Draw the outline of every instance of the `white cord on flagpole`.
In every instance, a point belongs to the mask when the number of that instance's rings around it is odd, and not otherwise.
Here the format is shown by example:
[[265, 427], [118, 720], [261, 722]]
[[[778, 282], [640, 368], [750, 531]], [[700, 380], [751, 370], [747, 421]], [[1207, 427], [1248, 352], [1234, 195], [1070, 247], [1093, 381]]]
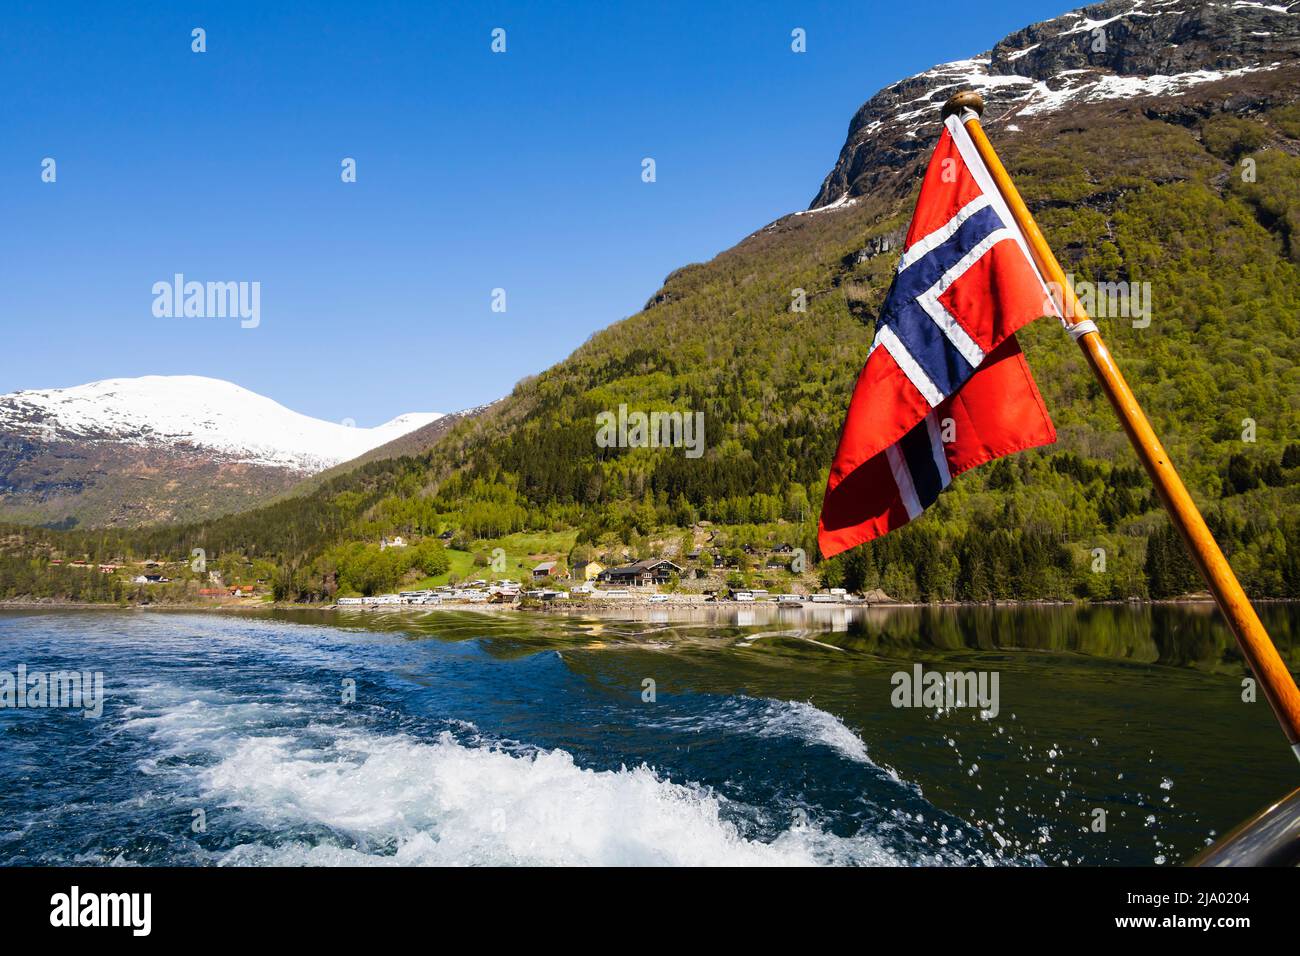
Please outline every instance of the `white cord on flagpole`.
[[1085, 320], [1075, 323], [1071, 323], [1062, 318], [1061, 322], [1073, 341], [1077, 342], [1082, 336], [1091, 332], [1098, 332], [1099, 330], [1095, 323], [1090, 319]]

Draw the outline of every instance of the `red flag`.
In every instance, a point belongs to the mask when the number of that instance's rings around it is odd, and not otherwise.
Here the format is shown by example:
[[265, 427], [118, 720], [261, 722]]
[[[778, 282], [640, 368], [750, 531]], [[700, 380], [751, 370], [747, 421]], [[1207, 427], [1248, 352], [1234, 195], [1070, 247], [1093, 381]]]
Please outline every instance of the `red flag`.
[[854, 392], [830, 474], [819, 525], [819, 546], [826, 558], [906, 524], [931, 504], [956, 474], [1003, 455], [1055, 441], [1055, 431], [1013, 333], [1025, 323], [1056, 311], [1020, 232], [958, 117], [951, 116], [931, 158], [891, 289], [886, 297], [871, 350]]

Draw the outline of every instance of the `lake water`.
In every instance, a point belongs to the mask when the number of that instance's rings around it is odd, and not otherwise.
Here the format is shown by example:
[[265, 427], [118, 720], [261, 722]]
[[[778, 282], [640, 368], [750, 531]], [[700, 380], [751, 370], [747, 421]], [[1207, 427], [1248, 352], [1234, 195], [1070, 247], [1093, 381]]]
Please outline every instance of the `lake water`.
[[[233, 614], [110, 610], [0, 613], [0, 672], [102, 671], [106, 698], [99, 719], [68, 709], [0, 708], [0, 864], [95, 864], [1177, 864], [1295, 784], [1296, 764], [1265, 703], [1241, 701], [1243, 670], [1230, 637], [1211, 608], [758, 609], [691, 611], [645, 610], [633, 621], [549, 613], [427, 611], [398, 614], [279, 611]], [[892, 707], [893, 674], [976, 670], [998, 677], [997, 716], [970, 707]], [[1262, 617], [1294, 671], [1300, 610], [1266, 605]]]

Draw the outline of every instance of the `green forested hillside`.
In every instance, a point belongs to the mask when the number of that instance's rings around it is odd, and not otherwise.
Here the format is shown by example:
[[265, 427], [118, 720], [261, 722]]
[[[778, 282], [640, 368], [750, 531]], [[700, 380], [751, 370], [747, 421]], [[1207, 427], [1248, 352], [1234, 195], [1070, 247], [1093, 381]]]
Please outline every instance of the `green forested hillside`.
[[[894, 193], [863, 196], [852, 205], [786, 217], [713, 259], [674, 271], [644, 311], [595, 335], [566, 361], [518, 385], [508, 400], [456, 428], [425, 456], [376, 462], [332, 479], [306, 496], [206, 524], [125, 532], [52, 532], [13, 528], [0, 561], [0, 593], [72, 594], [76, 581], [44, 563], [52, 552], [98, 556], [187, 555], [193, 547], [275, 563], [278, 596], [304, 599], [326, 598], [355, 576], [345, 545], [397, 532], [417, 538], [452, 530], [454, 548], [482, 552], [503, 535], [525, 530], [575, 530], [582, 554], [647, 556], [707, 520], [717, 550], [784, 543], [804, 547], [814, 563], [816, 518], [830, 457], [898, 255], [881, 239], [898, 239], [914, 203], [919, 161]], [[1300, 185], [1300, 108], [1285, 104], [1244, 116], [1213, 111], [1169, 121], [1115, 103], [1082, 108], [1019, 132], [989, 130], [1064, 265], [1079, 280], [1150, 283], [1151, 323], [1136, 329], [1130, 318], [1096, 316], [1104, 335], [1245, 584], [1257, 596], [1300, 596]], [[1055, 446], [1011, 457], [961, 477], [920, 521], [814, 569], [825, 583], [882, 588], [897, 598], [944, 599], [1161, 597], [1197, 588], [1196, 580], [1077, 349], [1054, 322], [1044, 320], [1020, 337], [1061, 438]], [[705, 454], [694, 460], [678, 449], [599, 448], [596, 416], [619, 408], [704, 412]], [[807, 311], [791, 311], [798, 289], [806, 294]], [[762, 574], [739, 559], [738, 574]]]

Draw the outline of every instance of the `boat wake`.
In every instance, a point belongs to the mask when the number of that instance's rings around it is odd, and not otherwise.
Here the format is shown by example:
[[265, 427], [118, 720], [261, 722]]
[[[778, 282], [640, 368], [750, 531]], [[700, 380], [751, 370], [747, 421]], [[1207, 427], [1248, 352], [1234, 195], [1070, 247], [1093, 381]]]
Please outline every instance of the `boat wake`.
[[244, 844], [227, 853], [221, 862], [239, 864], [560, 865], [813, 865], [832, 857], [877, 864], [899, 862], [872, 840], [839, 840], [810, 826], [791, 828], [769, 844], [746, 838], [721, 813], [721, 800], [699, 788], [665, 781], [647, 766], [613, 771], [580, 769], [569, 754], [560, 750], [513, 754], [497, 748], [464, 746], [446, 732], [433, 742], [352, 733], [340, 735], [329, 752], [279, 737], [245, 741], [202, 778], [208, 794], [278, 830], [297, 825], [321, 825], [344, 840], [321, 842], [295, 840], [276, 846]]
[[[802, 813], [775, 834], [756, 824], [766, 814], [697, 784], [674, 782], [647, 765], [600, 771], [579, 766], [569, 752], [485, 739], [472, 725], [453, 726], [425, 739], [405, 732], [377, 731], [307, 705], [301, 688], [285, 687], [275, 701], [250, 701], [224, 691], [153, 687], [144, 695], [150, 703], [132, 709], [126, 729], [148, 736], [153, 754], [139, 769], [156, 777], [174, 777], [212, 828], [241, 835], [240, 842], [219, 851], [204, 850], [206, 861], [226, 865], [877, 865], [969, 863], [970, 858], [921, 842], [900, 854], [897, 843], [867, 831], [844, 835], [819, 825], [814, 813]], [[869, 763], [864, 743], [836, 718], [806, 704], [739, 698], [737, 707], [768, 714], [754, 726], [760, 736], [791, 735], [833, 748], [851, 761]]]

